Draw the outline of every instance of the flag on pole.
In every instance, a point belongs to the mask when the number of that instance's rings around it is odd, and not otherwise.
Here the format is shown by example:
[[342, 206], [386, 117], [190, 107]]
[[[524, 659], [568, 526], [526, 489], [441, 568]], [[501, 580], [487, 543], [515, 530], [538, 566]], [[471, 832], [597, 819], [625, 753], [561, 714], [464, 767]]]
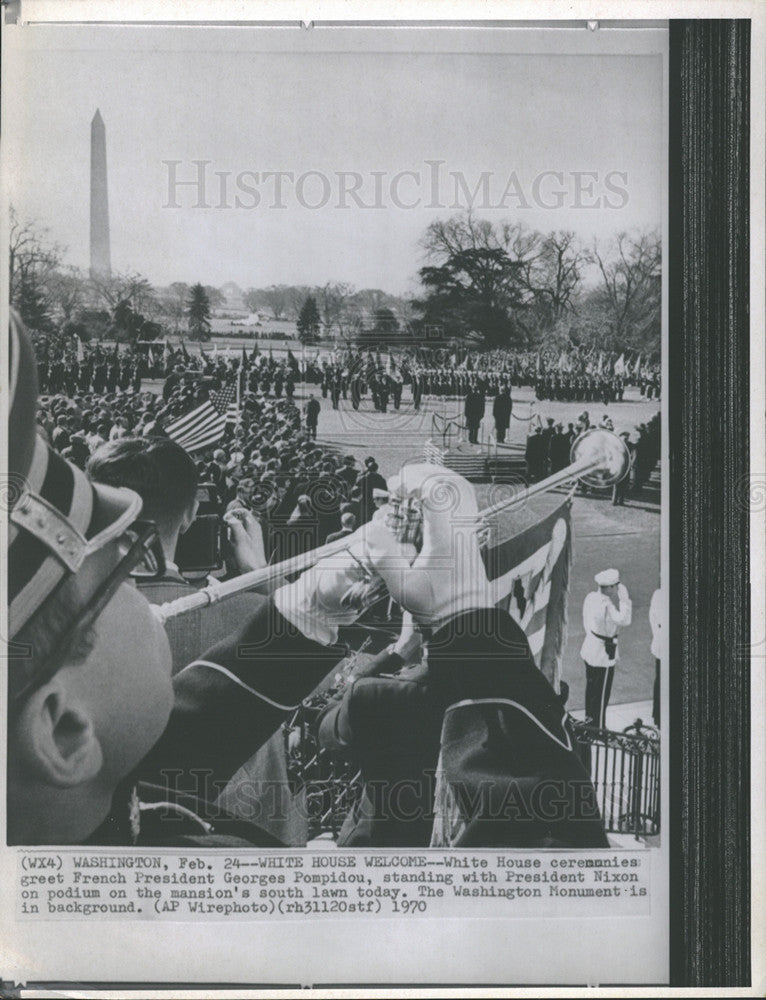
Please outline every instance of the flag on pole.
[[82, 363], [84, 361], [85, 357], [83, 345], [81, 339], [79, 335], [75, 334], [76, 346], [76, 355], [78, 363]]
[[241, 361], [241, 370], [244, 371], [246, 370], [249, 364], [244, 345], [242, 346]]
[[624, 358], [624, 352], [615, 363], [613, 371], [614, 375], [624, 375], [626, 371], [625, 359]]
[[187, 350], [183, 340], [180, 341], [180, 347], [183, 357], [185, 361], [189, 361], [190, 357]]

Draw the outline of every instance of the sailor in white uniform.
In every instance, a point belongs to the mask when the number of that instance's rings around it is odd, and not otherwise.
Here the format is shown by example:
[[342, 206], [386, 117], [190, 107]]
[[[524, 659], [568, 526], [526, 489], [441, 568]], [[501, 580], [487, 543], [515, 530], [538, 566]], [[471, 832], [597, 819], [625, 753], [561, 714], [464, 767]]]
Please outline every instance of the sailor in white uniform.
[[626, 588], [619, 580], [619, 572], [615, 569], [607, 569], [597, 574], [594, 579], [599, 589], [588, 594], [583, 605], [583, 625], [586, 635], [579, 654], [585, 662], [586, 676], [585, 714], [587, 724], [605, 729], [605, 715], [611, 691], [615, 666], [619, 656], [617, 648], [619, 630], [630, 625], [632, 618], [632, 604]]

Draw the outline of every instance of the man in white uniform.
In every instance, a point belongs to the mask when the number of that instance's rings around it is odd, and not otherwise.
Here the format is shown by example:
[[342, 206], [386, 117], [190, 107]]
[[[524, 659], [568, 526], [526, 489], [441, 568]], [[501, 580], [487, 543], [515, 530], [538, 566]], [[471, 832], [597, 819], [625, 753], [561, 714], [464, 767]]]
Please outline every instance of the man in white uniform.
[[588, 594], [583, 604], [583, 622], [585, 637], [580, 653], [585, 663], [586, 670], [585, 720], [588, 725], [605, 728], [605, 715], [611, 691], [615, 666], [618, 659], [617, 638], [620, 628], [630, 626], [632, 618], [632, 604], [626, 588], [619, 580], [619, 572], [615, 569], [607, 569], [594, 576], [599, 589]]

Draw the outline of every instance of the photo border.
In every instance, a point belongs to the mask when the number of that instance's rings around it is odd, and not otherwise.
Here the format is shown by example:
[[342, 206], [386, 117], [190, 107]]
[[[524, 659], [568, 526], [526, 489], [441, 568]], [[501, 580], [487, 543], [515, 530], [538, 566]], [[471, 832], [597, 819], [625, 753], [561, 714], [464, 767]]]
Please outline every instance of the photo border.
[[[751, 19], [706, 19], [670, 20], [669, 328], [671, 336], [667, 384], [675, 386], [669, 395], [670, 489], [670, 703], [670, 925], [671, 987], [746, 987], [751, 985], [751, 687], [750, 520], [753, 512], [749, 422], [750, 412], [750, 102]], [[207, 989], [197, 982], [186, 987], [191, 993]], [[98, 983], [93, 988], [115, 988], [117, 984]], [[138, 982], [118, 988], [142, 990]], [[2, 983], [0, 989], [7, 996], [10, 984]]]

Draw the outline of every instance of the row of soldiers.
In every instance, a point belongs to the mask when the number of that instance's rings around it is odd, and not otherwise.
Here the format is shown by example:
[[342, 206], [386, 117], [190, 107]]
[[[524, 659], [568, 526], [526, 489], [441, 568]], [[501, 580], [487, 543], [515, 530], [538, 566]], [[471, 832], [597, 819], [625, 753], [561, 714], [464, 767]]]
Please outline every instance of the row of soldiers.
[[525, 452], [525, 457], [528, 482], [536, 482], [544, 479], [549, 475], [566, 468], [570, 463], [571, 446], [580, 433], [587, 427], [580, 417], [577, 424], [571, 423], [565, 428], [562, 422], [555, 423], [553, 418], [548, 418], [544, 426], [538, 416], [527, 437]]
[[612, 402], [624, 400], [625, 380], [621, 374], [570, 373], [553, 371], [542, 374], [535, 379], [535, 393], [538, 400], [574, 401], [581, 402], [603, 402], [606, 406]]
[[[570, 462], [571, 445], [580, 434], [594, 426], [586, 412], [578, 417], [576, 422], [566, 425], [548, 417], [544, 425], [538, 414], [531, 422], [526, 442], [525, 455], [528, 481], [535, 482], [567, 467]], [[622, 505], [628, 493], [640, 494], [650, 477], [660, 458], [661, 442], [660, 414], [656, 413], [650, 420], [637, 426], [634, 434], [624, 430], [620, 435], [628, 450], [631, 459], [628, 475], [614, 487], [612, 496], [614, 505]], [[605, 415], [597, 427], [613, 431], [611, 420]]]
[[104, 353], [98, 349], [80, 360], [74, 351], [51, 359], [43, 357], [37, 364], [39, 387], [42, 394], [55, 394], [64, 393], [69, 396], [90, 392], [99, 394], [113, 393], [119, 389], [124, 392], [131, 390], [137, 393], [141, 391], [142, 380], [145, 376], [145, 363], [141, 355], [127, 352], [118, 355]]
[[637, 381], [641, 396], [650, 400], [654, 398], [660, 400], [660, 389], [661, 381], [659, 371], [648, 372], [642, 373]]
[[492, 372], [486, 371], [479, 373], [465, 370], [433, 369], [422, 368], [417, 371], [422, 390], [425, 394], [439, 397], [466, 396], [471, 392], [479, 392], [485, 395], [497, 395], [505, 388], [511, 389], [512, 381], [511, 376], [505, 372]]
[[[404, 374], [400, 370], [388, 371], [383, 368], [349, 370], [338, 363], [324, 366], [321, 376], [320, 386], [323, 398], [330, 398], [333, 409], [339, 409], [340, 400], [350, 400], [354, 410], [358, 410], [362, 399], [370, 392], [375, 410], [379, 412], [387, 412], [390, 403], [396, 411], [400, 408], [405, 380]], [[421, 394], [417, 388], [417, 380], [410, 375], [409, 381], [412, 387], [415, 407], [419, 407]]]
[[[163, 388], [163, 395], [167, 400], [179, 384], [186, 383], [202, 384], [219, 388], [223, 385], [234, 383], [243, 365], [240, 359], [214, 360], [206, 360], [201, 363], [195, 359], [188, 359], [185, 363], [175, 365], [165, 380]], [[295, 392], [297, 378], [293, 367], [283, 362], [276, 362], [271, 359], [260, 364], [245, 363], [240, 389], [243, 394], [248, 392], [257, 393], [265, 397], [293, 399]]]
[[276, 399], [281, 398], [284, 392], [285, 398], [292, 400], [295, 392], [296, 380], [293, 370], [284, 364], [278, 364], [274, 366], [266, 365], [259, 368], [252, 368], [247, 372], [246, 381], [247, 387], [253, 392], [258, 392], [267, 397], [273, 395]]

